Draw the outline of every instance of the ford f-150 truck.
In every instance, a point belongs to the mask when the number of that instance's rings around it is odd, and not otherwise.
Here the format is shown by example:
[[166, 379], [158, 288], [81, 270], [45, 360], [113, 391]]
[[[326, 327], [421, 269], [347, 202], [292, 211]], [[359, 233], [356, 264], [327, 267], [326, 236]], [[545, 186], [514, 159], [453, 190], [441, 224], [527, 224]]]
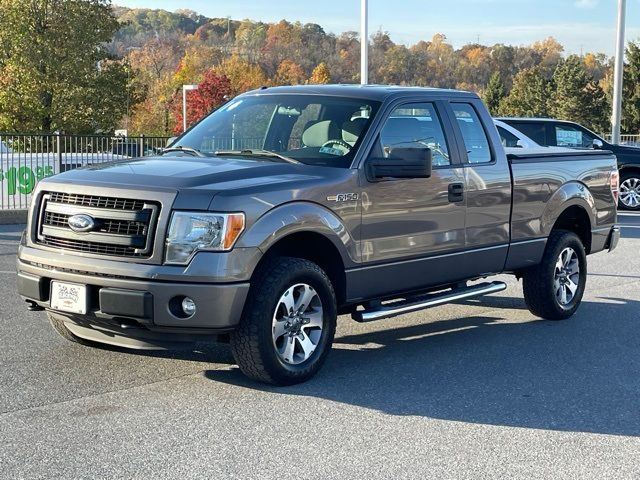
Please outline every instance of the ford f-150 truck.
[[381, 86], [297, 86], [258, 89], [233, 99], [188, 130], [160, 155], [71, 170], [38, 183], [18, 258], [18, 290], [32, 310], [45, 310], [54, 329], [66, 339], [85, 345], [103, 343], [140, 349], [169, 348], [189, 342], [218, 339], [228, 341], [240, 369], [253, 379], [280, 385], [305, 381], [318, 371], [331, 348], [338, 314], [351, 314], [356, 321], [370, 321], [502, 290], [507, 286], [501, 281], [474, 281], [505, 272], [522, 278], [526, 305], [538, 317], [557, 320], [571, 317], [581, 302], [587, 277], [586, 255], [616, 248], [620, 230], [615, 226], [618, 177], [615, 156], [603, 150], [554, 152], [516, 149], [506, 154], [488, 111], [475, 94], [446, 90]]

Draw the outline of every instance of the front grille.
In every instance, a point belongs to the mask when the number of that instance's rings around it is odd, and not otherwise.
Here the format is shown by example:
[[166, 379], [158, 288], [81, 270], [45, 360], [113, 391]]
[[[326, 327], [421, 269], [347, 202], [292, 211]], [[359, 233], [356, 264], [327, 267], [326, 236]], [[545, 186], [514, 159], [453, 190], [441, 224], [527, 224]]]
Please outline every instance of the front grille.
[[55, 192], [50, 192], [50, 199], [51, 202], [82, 206], [88, 207], [135, 211], [144, 209], [145, 202], [140, 200], [124, 199], [110, 197], [87, 195], [83, 195]]
[[[148, 226], [146, 223], [138, 221], [120, 220], [101, 220], [93, 231], [123, 235], [144, 235]], [[43, 225], [55, 226], [64, 228], [68, 228], [68, 220], [71, 215], [45, 211]]]
[[[159, 213], [159, 206], [156, 202], [90, 195], [81, 195], [53, 192], [43, 194], [37, 242], [50, 247], [100, 255], [124, 257], [149, 257], [152, 253], [153, 230]], [[70, 217], [81, 214], [89, 216], [93, 223], [88, 232], [74, 231], [69, 224]]]
[[123, 247], [91, 242], [70, 240], [63, 239], [52, 237], [45, 237], [41, 243], [47, 246], [89, 253], [114, 256], [127, 257], [133, 257], [138, 256], [136, 253], [134, 248], [128, 247]]

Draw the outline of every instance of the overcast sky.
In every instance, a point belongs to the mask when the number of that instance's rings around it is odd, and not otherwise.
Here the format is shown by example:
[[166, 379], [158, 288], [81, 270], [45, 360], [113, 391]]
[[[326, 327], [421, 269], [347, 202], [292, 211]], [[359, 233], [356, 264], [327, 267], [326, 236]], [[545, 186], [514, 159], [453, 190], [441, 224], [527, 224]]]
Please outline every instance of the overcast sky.
[[[475, 41], [489, 45], [496, 43], [523, 45], [552, 35], [561, 42], [569, 53], [603, 52], [612, 55], [615, 48], [615, 25], [618, 0], [369, 0], [370, 20], [370, 31], [381, 29], [388, 31], [395, 42], [411, 44], [421, 39], [429, 39], [435, 33], [444, 33], [455, 47]], [[337, 33], [349, 30], [359, 30], [359, 0], [194, 0], [188, 1], [166, 0], [114, 0], [115, 4], [131, 7], [160, 8], [172, 11], [182, 8], [189, 8], [209, 17], [231, 17], [237, 20], [246, 18], [271, 22], [284, 18], [290, 21], [312, 22], [322, 25], [326, 31]], [[640, 38], [640, 0], [627, 0], [627, 41]]]

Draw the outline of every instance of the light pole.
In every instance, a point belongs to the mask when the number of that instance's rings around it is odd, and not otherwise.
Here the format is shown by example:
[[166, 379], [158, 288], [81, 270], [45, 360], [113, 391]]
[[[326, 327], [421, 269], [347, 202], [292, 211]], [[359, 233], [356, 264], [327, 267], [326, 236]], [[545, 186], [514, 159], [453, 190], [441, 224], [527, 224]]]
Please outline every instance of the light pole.
[[186, 92], [188, 91], [197, 90], [198, 86], [197, 84], [191, 84], [189, 85], [183, 85], [183, 132], [186, 131], [187, 127], [187, 111]]
[[618, 5], [617, 30], [617, 39], [614, 72], [614, 81], [612, 123], [612, 144], [620, 144], [621, 120], [622, 96], [625, 43], [625, 24], [626, 0], [619, 0]]
[[361, 0], [361, 25], [360, 32], [361, 36], [360, 40], [361, 44], [361, 72], [360, 76], [362, 85], [366, 85], [368, 82], [368, 0]]
[[[126, 64], [127, 72], [127, 79], [126, 92], [127, 96], [126, 107], [126, 121], [125, 128], [127, 132], [128, 137], [128, 131], [130, 115], [130, 95], [131, 65], [129, 57], [127, 55], [127, 66]], [[138, 50], [141, 48], [136, 46], [132, 46], [127, 48], [127, 50], [129, 53], [134, 50]]]

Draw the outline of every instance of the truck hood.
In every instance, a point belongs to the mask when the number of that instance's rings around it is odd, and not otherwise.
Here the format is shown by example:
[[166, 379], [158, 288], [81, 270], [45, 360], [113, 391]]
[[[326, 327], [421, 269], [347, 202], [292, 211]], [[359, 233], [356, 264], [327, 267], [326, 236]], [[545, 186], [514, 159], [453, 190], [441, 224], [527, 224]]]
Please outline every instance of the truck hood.
[[345, 176], [349, 176], [349, 169], [274, 162], [269, 160], [226, 157], [205, 158], [181, 156], [162, 156], [112, 162], [71, 170], [44, 180], [42, 188], [55, 188], [55, 184], [71, 184], [81, 186], [100, 186], [124, 189], [154, 191], [175, 191], [177, 195], [174, 208], [208, 209], [215, 195], [240, 198], [249, 195], [274, 198], [269, 193], [278, 192], [276, 204], [288, 201], [294, 197], [304, 200], [304, 188], [317, 188], [334, 182]]

